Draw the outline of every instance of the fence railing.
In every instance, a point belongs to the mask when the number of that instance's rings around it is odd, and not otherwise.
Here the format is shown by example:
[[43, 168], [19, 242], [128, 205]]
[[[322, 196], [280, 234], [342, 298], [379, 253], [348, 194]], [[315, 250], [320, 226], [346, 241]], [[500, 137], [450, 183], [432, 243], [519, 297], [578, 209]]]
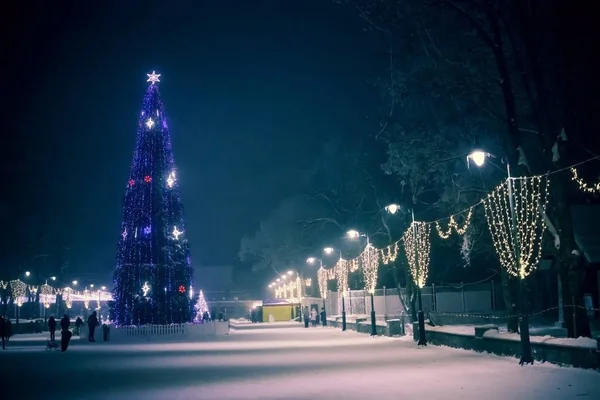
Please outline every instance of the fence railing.
[[[493, 282], [481, 284], [450, 286], [443, 286], [433, 285], [425, 287], [421, 290], [422, 303], [424, 312], [462, 313], [485, 313], [496, 311], [498, 302], [496, 298], [498, 294]], [[405, 314], [405, 309], [410, 310], [411, 300], [406, 294], [406, 289], [386, 288], [375, 290], [374, 297], [375, 312], [379, 315], [397, 316]], [[345, 293], [344, 304], [347, 315], [362, 315], [371, 313], [371, 303], [369, 293], [363, 290], [352, 290]], [[325, 302], [325, 306], [328, 315], [340, 315], [342, 311], [342, 299], [337, 292], [329, 291]], [[304, 298], [303, 305], [317, 304], [320, 309], [322, 305], [322, 298]]]
[[[146, 340], [187, 340], [191, 341], [198, 340], [225, 335], [229, 332], [229, 321], [215, 321], [201, 324], [184, 324], [154, 325], [110, 327], [109, 336], [109, 340], [118, 342], [123, 341]], [[96, 330], [95, 336], [102, 336], [102, 328]]]

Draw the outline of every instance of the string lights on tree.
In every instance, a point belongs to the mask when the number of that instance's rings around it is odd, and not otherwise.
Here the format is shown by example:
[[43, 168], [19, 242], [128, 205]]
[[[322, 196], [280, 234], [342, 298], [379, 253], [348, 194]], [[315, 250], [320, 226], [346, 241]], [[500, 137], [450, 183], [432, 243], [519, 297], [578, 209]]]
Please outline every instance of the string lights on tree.
[[471, 220], [473, 212], [473, 208], [470, 208], [462, 226], [463, 227], [459, 226], [455, 219], [454, 215], [450, 217], [449, 223], [446, 231], [442, 230], [440, 224], [436, 220], [435, 224], [438, 235], [443, 239], [447, 239], [451, 236], [453, 228], [457, 233], [459, 235], [464, 235], [467, 231], [470, 225]]
[[200, 290], [196, 304], [194, 306], [195, 313], [194, 322], [198, 323], [202, 321], [204, 313], [209, 313], [209, 309], [208, 305], [206, 301], [202, 290]]
[[363, 274], [364, 276], [365, 287], [369, 294], [374, 294], [377, 283], [379, 260], [379, 254], [377, 250], [373, 247], [371, 243], [368, 243], [365, 249], [360, 256]]
[[[499, 256], [501, 265], [512, 275], [521, 279], [526, 278], [537, 266], [542, 254], [542, 239], [545, 226], [544, 214], [546, 209], [549, 195], [549, 180], [544, 176], [536, 176], [527, 178], [510, 178], [498, 187], [483, 200], [486, 218], [496, 251]], [[514, 198], [514, 215], [515, 221], [512, 220], [510, 207], [509, 188], [510, 184]]]
[[570, 170], [572, 174], [572, 180], [576, 182], [578, 185], [579, 189], [586, 193], [591, 193], [596, 194], [600, 193], [600, 182], [598, 182], [592, 185], [587, 184], [584, 180], [580, 177], [576, 168], [570, 168]]
[[408, 263], [412, 279], [417, 287], [422, 289], [425, 285], [428, 277], [430, 256], [430, 224], [417, 221], [413, 221], [409, 229], [405, 232], [403, 237], [405, 250]]
[[46, 309], [50, 308], [52, 297], [54, 291], [52, 287], [46, 283], [40, 286], [40, 300]]
[[70, 309], [72, 308], [72, 300], [73, 302], [72, 295], [72, 289], [68, 287], [65, 287], [63, 291], [63, 299], [65, 302], [67, 308]]

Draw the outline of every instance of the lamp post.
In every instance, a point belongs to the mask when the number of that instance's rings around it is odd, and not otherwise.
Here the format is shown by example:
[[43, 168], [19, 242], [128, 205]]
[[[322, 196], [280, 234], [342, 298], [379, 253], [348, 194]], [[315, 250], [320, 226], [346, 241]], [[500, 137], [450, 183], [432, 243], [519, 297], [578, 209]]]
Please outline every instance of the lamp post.
[[[322, 299], [322, 307], [323, 311], [322, 318], [322, 326], [327, 326], [326, 311], [326, 299], [327, 287], [323, 288], [325, 289], [318, 287], [322, 291], [321, 295]], [[309, 264], [314, 265], [318, 260], [320, 264], [320, 268], [324, 268], [322, 259], [314, 257], [310, 257], [305, 261]], [[319, 281], [318, 284], [320, 284]]]
[[[519, 326], [521, 346], [521, 355], [520, 364], [533, 363], [531, 348], [529, 326], [527, 312], [527, 302], [524, 283], [524, 277], [520, 275], [519, 282], [520, 322]], [[511, 175], [510, 165], [507, 159], [506, 162], [507, 184], [508, 190], [511, 225], [511, 233], [513, 240], [514, 256], [517, 270], [520, 270], [520, 242], [519, 244], [517, 221], [515, 209], [515, 202], [513, 188], [514, 179]], [[486, 158], [491, 157], [495, 157], [491, 154], [480, 150], [476, 150], [467, 156], [467, 162], [472, 161], [478, 167], [482, 167], [485, 163]]]
[[[419, 278], [417, 284], [417, 288], [418, 308], [419, 306], [418, 315], [419, 339], [417, 344], [423, 346], [427, 346], [427, 343], [425, 331], [424, 314], [422, 304], [422, 289], [419, 283], [420, 279]], [[411, 209], [412, 227], [412, 231], [413, 241], [415, 248], [414, 252], [415, 262], [415, 267], [417, 271], [419, 271], [418, 264], [419, 263], [418, 256], [418, 252], [416, 248], [417, 244], [417, 236], [415, 220], [414, 213], [414, 209]]]
[[[374, 291], [369, 290], [371, 307], [371, 311], [370, 315], [371, 319], [371, 336], [377, 336], [376, 323], [376, 316], [374, 302]], [[371, 245], [370, 244], [370, 239], [368, 235], [355, 230], [349, 230], [347, 233], [348, 238], [355, 239], [361, 237], [365, 237], [367, 242], [367, 246]]]
[[[338, 288], [338, 290], [341, 290], [342, 304], [342, 331], [345, 331], [347, 327], [346, 317], [345, 300], [345, 294], [346, 288], [341, 287], [343, 288]], [[327, 254], [331, 254], [336, 251], [335, 250], [334, 248], [330, 247], [326, 247], [323, 251]], [[341, 262], [342, 258], [342, 254], [340, 249], [339, 251], [339, 259]]]

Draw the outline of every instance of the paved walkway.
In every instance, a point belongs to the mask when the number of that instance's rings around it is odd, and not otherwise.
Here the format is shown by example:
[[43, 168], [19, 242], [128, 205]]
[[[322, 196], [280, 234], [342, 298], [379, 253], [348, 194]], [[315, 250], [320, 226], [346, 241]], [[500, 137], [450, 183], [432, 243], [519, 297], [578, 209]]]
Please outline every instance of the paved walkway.
[[75, 341], [66, 353], [44, 351], [42, 343], [31, 341], [11, 341], [8, 351], [0, 352], [0, 373], [4, 393], [19, 392], [19, 399], [69, 398], [78, 393], [87, 400], [120, 400], [143, 399], [148, 400], [203, 399], [210, 400], [333, 399], [356, 400], [437, 399], [600, 399], [600, 373], [550, 365], [519, 367], [517, 360], [434, 346], [419, 348], [408, 338], [371, 337], [353, 332], [343, 332], [334, 328], [288, 328], [237, 330], [217, 341], [189, 343], [151, 343], [127, 344]]

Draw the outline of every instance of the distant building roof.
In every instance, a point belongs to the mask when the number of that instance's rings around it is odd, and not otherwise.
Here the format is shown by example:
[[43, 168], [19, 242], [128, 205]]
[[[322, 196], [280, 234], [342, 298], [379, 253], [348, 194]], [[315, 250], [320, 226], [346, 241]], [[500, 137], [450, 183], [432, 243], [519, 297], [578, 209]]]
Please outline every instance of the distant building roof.
[[266, 299], [262, 301], [264, 307], [265, 306], [284, 305], [288, 305], [293, 304], [288, 301], [289, 300], [283, 299]]
[[579, 205], [577, 206], [571, 206], [571, 212], [574, 235], [576, 244], [582, 252], [587, 261], [591, 263], [600, 263], [600, 206], [594, 205]]

